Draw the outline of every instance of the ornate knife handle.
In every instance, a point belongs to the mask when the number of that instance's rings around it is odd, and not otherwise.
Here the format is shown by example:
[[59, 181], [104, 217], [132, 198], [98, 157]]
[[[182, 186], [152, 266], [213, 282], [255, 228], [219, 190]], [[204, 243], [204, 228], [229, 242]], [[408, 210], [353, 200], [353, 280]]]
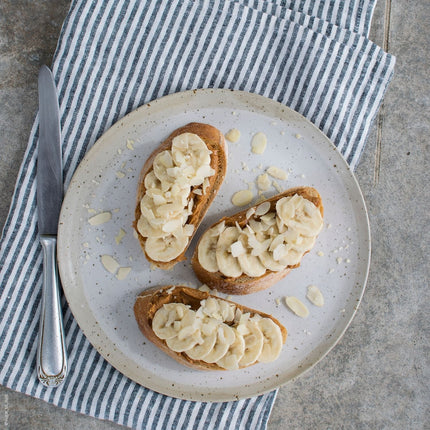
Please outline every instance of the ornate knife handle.
[[44, 261], [43, 266], [43, 279], [42, 302], [39, 332], [39, 338], [37, 356], [37, 371], [38, 377], [42, 384], [46, 386], [53, 387], [60, 385], [63, 381], [67, 372], [67, 357], [59, 290], [60, 286], [56, 258], [56, 236], [41, 236], [40, 240], [43, 250]]

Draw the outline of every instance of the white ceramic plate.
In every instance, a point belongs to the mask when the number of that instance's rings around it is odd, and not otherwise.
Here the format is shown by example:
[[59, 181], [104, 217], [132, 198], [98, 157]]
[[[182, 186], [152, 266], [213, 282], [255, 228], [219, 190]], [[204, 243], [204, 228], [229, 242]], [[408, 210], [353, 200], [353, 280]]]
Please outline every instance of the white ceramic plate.
[[[143, 106], [122, 119], [103, 135], [83, 159], [70, 184], [63, 204], [58, 235], [58, 248], [60, 275], [67, 300], [78, 323], [89, 340], [106, 360], [128, 377], [147, 388], [178, 398], [207, 401], [223, 401], [249, 397], [271, 390], [298, 376], [321, 359], [339, 340], [352, 319], [364, 291], [370, 259], [370, 240], [367, 214], [360, 189], [351, 171], [331, 142], [315, 127], [300, 115], [277, 102], [249, 93], [224, 90], [197, 90], [167, 96]], [[148, 156], [173, 130], [190, 122], [207, 122], [225, 133], [233, 127], [241, 131], [239, 143], [230, 143], [228, 173], [220, 191], [200, 228], [199, 234], [220, 217], [239, 211], [231, 203], [232, 193], [245, 188], [271, 165], [290, 171], [288, 181], [276, 180], [283, 189], [299, 185], [315, 186], [321, 194], [325, 209], [325, 226], [313, 250], [305, 256], [300, 267], [270, 289], [246, 296], [237, 296], [232, 299], [275, 316], [288, 329], [288, 339], [278, 360], [268, 364], [259, 364], [237, 371], [204, 372], [190, 369], [179, 364], [158, 349], [141, 334], [134, 319], [133, 306], [136, 296], [147, 287], [170, 284], [200, 285], [188, 261], [180, 263], [171, 271], [153, 270], [145, 259], [132, 230], [137, 183], [140, 170]], [[131, 267], [131, 271], [125, 280], [119, 280], [101, 265], [100, 255], [112, 255], [122, 267]], [[295, 296], [306, 304], [310, 312], [307, 319], [298, 318], [285, 305], [284, 296]], [[269, 140], [263, 156], [251, 153], [251, 138], [255, 132], [264, 132]], [[325, 297], [325, 306], [318, 308], [306, 300], [307, 287], [312, 284], [318, 286]], [[108, 211], [113, 215], [109, 222], [96, 226], [89, 225], [88, 219], [96, 213]], [[115, 239], [121, 228], [127, 233], [118, 245]], [[198, 233], [188, 251], [190, 257], [198, 237]], [[265, 196], [278, 194], [274, 187]]]

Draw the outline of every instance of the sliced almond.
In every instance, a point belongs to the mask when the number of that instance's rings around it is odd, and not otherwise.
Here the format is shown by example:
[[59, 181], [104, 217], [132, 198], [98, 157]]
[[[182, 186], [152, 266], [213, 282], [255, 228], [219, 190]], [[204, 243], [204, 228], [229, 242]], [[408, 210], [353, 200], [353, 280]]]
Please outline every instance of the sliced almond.
[[120, 267], [116, 276], [117, 279], [119, 280], [123, 280], [128, 276], [131, 271], [131, 267]]
[[121, 228], [118, 234], [115, 238], [116, 243], [119, 244], [120, 244], [123, 238], [126, 234], [126, 232]]
[[261, 132], [257, 132], [253, 137], [251, 142], [252, 152], [256, 154], [263, 154], [266, 148], [267, 144], [267, 138], [265, 134]]
[[242, 190], [235, 193], [232, 198], [232, 203], [236, 206], [244, 206], [250, 203], [253, 199], [253, 194], [251, 190]]
[[251, 207], [246, 213], [246, 219], [249, 219], [255, 212], [256, 211], [254, 207]]
[[302, 318], [306, 318], [309, 314], [309, 311], [305, 304], [302, 302], [297, 298], [293, 296], [287, 296], [285, 299], [286, 304], [290, 310], [298, 316]]
[[93, 226], [102, 224], [108, 222], [112, 217], [112, 216], [111, 212], [107, 212], [107, 211], [98, 214], [88, 219], [89, 224], [93, 225]]
[[225, 134], [225, 138], [231, 142], [235, 143], [239, 141], [241, 135], [239, 130], [235, 128], [234, 128], [230, 130]]
[[287, 180], [288, 178], [288, 173], [278, 167], [272, 166], [267, 169], [267, 173], [271, 176], [277, 179], [283, 180]]
[[109, 272], [113, 274], [115, 274], [119, 267], [119, 264], [112, 256], [108, 255], [102, 255], [101, 257], [101, 261], [105, 269]]
[[324, 305], [324, 298], [321, 292], [317, 286], [313, 285], [309, 285], [307, 289], [307, 294], [306, 296], [309, 301], [316, 306], [321, 307]]
[[268, 190], [271, 184], [271, 182], [267, 174], [265, 173], [260, 175], [257, 178], [257, 185], [260, 190], [264, 191]]
[[270, 209], [271, 205], [270, 202], [266, 201], [258, 206], [255, 211], [255, 216], [262, 216], [266, 214]]

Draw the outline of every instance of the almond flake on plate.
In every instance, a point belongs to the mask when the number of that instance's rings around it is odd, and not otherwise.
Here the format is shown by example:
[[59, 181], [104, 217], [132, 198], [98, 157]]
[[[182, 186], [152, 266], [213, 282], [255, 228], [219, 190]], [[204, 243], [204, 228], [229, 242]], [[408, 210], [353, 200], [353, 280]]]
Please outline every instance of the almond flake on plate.
[[285, 299], [286, 304], [289, 309], [298, 316], [302, 318], [305, 318], [309, 315], [309, 311], [305, 304], [302, 302], [297, 298], [293, 296], [287, 296]]
[[89, 218], [88, 222], [93, 226], [102, 224], [107, 222], [112, 218], [112, 214], [111, 213], [106, 211], [98, 214], [90, 218]]

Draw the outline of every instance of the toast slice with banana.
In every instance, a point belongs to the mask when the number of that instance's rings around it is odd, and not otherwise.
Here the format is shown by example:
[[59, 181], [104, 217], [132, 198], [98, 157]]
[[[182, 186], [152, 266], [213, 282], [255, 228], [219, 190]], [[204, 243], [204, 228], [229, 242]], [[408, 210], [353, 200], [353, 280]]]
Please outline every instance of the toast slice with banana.
[[304, 254], [311, 250], [323, 226], [323, 206], [321, 197], [317, 190], [311, 187], [295, 187], [268, 199], [255, 206], [229, 217], [225, 217], [209, 228], [200, 238], [192, 258], [192, 267], [199, 280], [210, 287], [228, 294], [248, 294], [268, 288], [283, 278], [294, 268], [298, 267]]
[[198, 227], [219, 189], [226, 175], [227, 163], [227, 149], [223, 134], [213, 126], [199, 123], [191, 123], [174, 131], [150, 156], [142, 168], [138, 184], [134, 226], [142, 249], [149, 262], [162, 269], [170, 269], [177, 263], [185, 259], [185, 253]]
[[154, 344], [179, 363], [198, 370], [233, 370], [247, 367], [257, 363], [264, 363], [276, 360], [279, 356], [287, 337], [287, 329], [276, 319], [270, 315], [218, 297], [203, 291], [183, 286], [165, 286], [145, 290], [137, 297], [134, 307], [135, 318], [142, 333]]

